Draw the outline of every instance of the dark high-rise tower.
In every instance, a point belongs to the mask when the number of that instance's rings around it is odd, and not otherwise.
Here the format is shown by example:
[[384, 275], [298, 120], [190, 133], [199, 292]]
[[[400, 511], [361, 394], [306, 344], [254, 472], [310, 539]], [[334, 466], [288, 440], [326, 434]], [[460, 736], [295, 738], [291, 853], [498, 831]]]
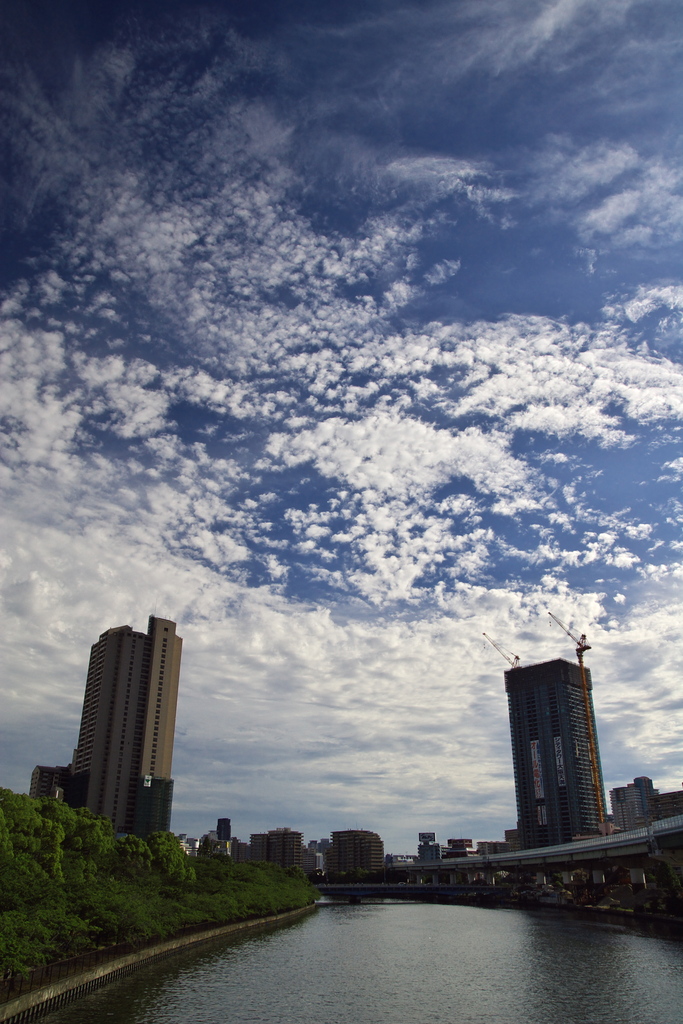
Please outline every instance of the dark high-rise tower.
[[231, 818], [219, 818], [217, 821], [217, 839], [220, 841], [231, 841]]
[[74, 753], [72, 777], [65, 796], [72, 807], [84, 806], [111, 819], [117, 832], [132, 833], [143, 837], [154, 831], [168, 831], [170, 823], [173, 782], [171, 770], [182, 641], [176, 634], [176, 623], [150, 615], [147, 633], [135, 632], [127, 625], [106, 630], [92, 647], [86, 686], [78, 745]]
[[[597, 831], [601, 818], [600, 798], [604, 806], [604, 791], [593, 707], [590, 671], [586, 668], [587, 705], [579, 666], [562, 659], [511, 669], [504, 674], [508, 698], [513, 758], [521, 849], [571, 842], [573, 836]], [[591, 761], [591, 742], [587, 711], [591, 719], [596, 764], [594, 773]], [[596, 793], [595, 778], [600, 789]]]

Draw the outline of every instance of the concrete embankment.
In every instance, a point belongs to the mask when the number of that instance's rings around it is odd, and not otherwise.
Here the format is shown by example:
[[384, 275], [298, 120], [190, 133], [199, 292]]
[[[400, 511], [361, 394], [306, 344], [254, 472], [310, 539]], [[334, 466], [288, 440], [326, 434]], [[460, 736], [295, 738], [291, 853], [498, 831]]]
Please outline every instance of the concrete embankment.
[[139, 968], [169, 956], [189, 946], [218, 939], [250, 929], [285, 923], [316, 909], [315, 904], [285, 912], [210, 928], [205, 931], [167, 940], [151, 947], [110, 960], [90, 969], [22, 994], [0, 1006], [0, 1024], [22, 1024], [35, 1019], [111, 982], [129, 975]]

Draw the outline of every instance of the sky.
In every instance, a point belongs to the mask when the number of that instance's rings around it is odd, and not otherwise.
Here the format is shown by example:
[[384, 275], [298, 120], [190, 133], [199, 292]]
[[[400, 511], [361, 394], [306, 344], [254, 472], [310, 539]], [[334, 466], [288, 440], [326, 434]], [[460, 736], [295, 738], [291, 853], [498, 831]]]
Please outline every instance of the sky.
[[363, 0], [199, 3], [9, 0], [2, 17], [0, 323], [2, 694], [0, 785], [26, 792], [34, 764], [67, 764], [76, 743], [90, 646], [106, 628], [126, 624], [145, 632], [149, 613], [175, 619], [184, 646], [174, 759], [173, 831], [200, 835], [228, 816], [236, 836], [288, 825], [316, 840], [344, 827], [377, 830], [393, 853], [416, 852], [418, 831], [497, 840], [517, 823], [502, 656], [482, 636], [485, 631], [525, 664], [574, 656], [574, 644], [547, 612], [587, 638], [606, 788], [646, 775], [664, 792], [683, 780], [682, 536], [683, 420], [683, 170], [680, 129], [683, 7], [668, 0]]

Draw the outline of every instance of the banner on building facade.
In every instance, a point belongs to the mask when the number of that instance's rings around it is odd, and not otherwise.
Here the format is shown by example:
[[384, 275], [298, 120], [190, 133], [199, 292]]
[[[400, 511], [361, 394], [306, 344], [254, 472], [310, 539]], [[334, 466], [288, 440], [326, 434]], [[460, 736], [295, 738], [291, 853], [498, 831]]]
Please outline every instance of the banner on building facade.
[[559, 736], [554, 737], [554, 741], [555, 754], [558, 785], [562, 787], [566, 787], [566, 779], [562, 743], [560, 735]]
[[538, 740], [531, 740], [531, 747], [532, 769], [535, 799], [544, 799], [544, 793], [542, 769], [540, 755], [540, 744]]

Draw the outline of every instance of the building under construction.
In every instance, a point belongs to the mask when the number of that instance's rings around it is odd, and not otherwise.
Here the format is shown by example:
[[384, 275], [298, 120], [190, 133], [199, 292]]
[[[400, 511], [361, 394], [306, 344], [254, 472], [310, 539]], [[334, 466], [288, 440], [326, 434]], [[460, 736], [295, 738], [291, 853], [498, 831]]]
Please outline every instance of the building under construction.
[[529, 666], [511, 668], [504, 674], [508, 698], [519, 829], [520, 847], [526, 849], [570, 842], [575, 835], [597, 832], [604, 817], [604, 791], [592, 697], [590, 670], [561, 658]]

